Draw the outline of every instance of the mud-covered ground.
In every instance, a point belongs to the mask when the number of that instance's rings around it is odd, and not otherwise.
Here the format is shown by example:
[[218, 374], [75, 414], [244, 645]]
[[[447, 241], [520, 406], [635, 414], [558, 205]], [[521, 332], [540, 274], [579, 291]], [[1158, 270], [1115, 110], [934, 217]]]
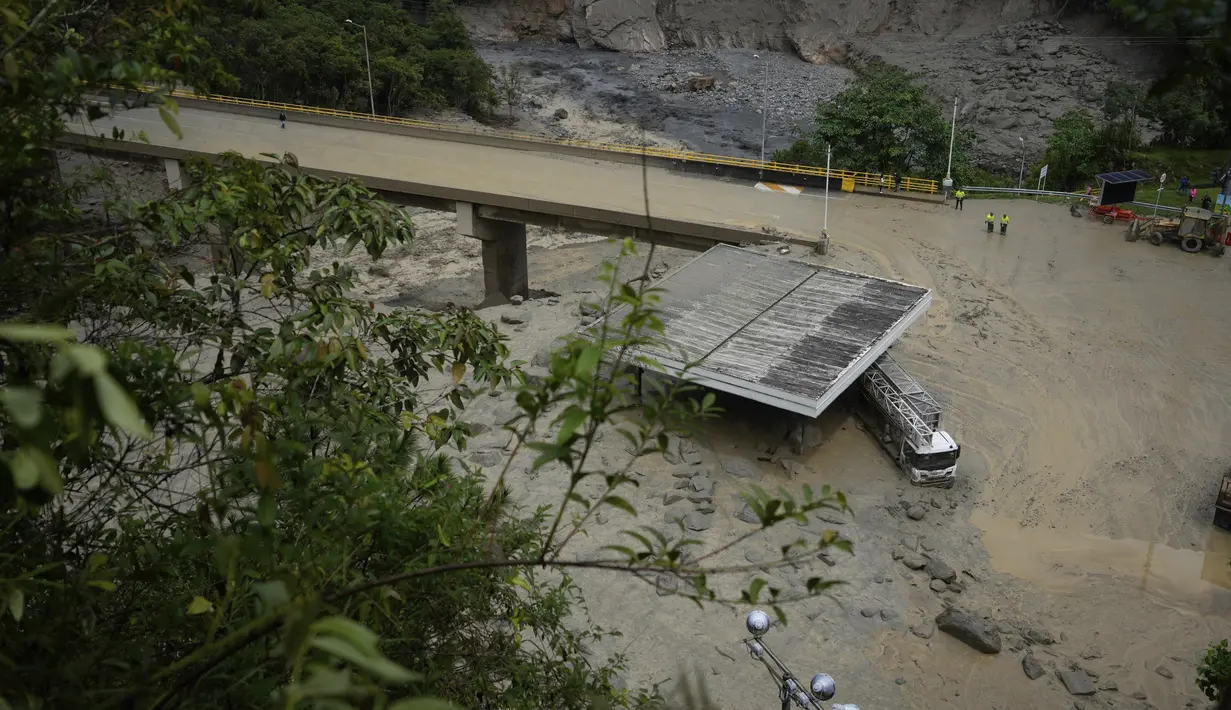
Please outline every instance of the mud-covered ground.
[[[1217, 480], [1231, 464], [1225, 443], [1231, 436], [1231, 341], [1220, 305], [1231, 301], [1231, 261], [1123, 240], [1120, 229], [1070, 217], [1063, 205], [968, 201], [968, 211], [857, 195], [830, 203], [833, 246], [823, 263], [929, 286], [935, 294], [928, 316], [894, 347], [895, 356], [948, 406], [946, 427], [964, 447], [956, 489], [928, 492], [909, 487], [873, 441], [840, 406], [821, 416], [822, 443], [794, 460], [807, 468], [793, 481], [780, 466], [757, 461], [758, 453], [781, 437], [772, 411], [727, 401], [728, 415], [694, 438], [699, 463], [647, 458], [635, 465], [643, 486], [629, 497], [641, 515], [605, 514], [576, 545], [576, 555], [593, 556], [623, 528], [696, 512], [696, 534], [710, 550], [747, 530], [738, 494], [748, 486], [832, 485], [848, 494], [854, 513], [777, 530], [718, 559], [727, 564], [762, 564], [786, 540], [834, 529], [854, 542], [855, 552], [768, 574], [777, 586], [792, 592], [817, 573], [845, 581], [831, 596], [792, 606], [789, 626], [771, 632], [772, 647], [802, 675], [824, 670], [837, 678], [840, 700], [871, 708], [1180, 708], [1204, 705], [1193, 678], [1206, 644], [1231, 635], [1230, 539], [1210, 526]], [[776, 701], [768, 677], [739, 647], [744, 609], [698, 608], [637, 580], [587, 570], [579, 574], [592, 622], [625, 633], [593, 651], [627, 653], [629, 685], [663, 684], [668, 691], [683, 674], [699, 673], [720, 707], [758, 707]], [[557, 337], [579, 326], [579, 301], [593, 298], [601, 262], [615, 254], [614, 245], [591, 237], [531, 228], [530, 279], [538, 296], [525, 304], [483, 311], [508, 333], [514, 357], [532, 362]], [[363, 274], [361, 292], [388, 305], [475, 305], [483, 296], [478, 244], [455, 235], [453, 215], [419, 212], [416, 244], [375, 265], [356, 257]], [[933, 620], [947, 604], [967, 609], [1000, 631], [1002, 652], [982, 655], [935, 628]], [[515, 460], [509, 482], [518, 499], [530, 505], [557, 502], [563, 481], [551, 470], [531, 477], [525, 461]], [[465, 461], [476, 465], [502, 461], [505, 439], [493, 430], [473, 440]], [[512, 410], [508, 395], [477, 401], [472, 420], [495, 425]], [[1012, 213], [1009, 236], [986, 236], [980, 217], [989, 208]], [[617, 468], [627, 456], [619, 437], [608, 435], [594, 453], [600, 463]], [[1094, 694], [1071, 696], [1057, 673], [1078, 668], [1089, 674]], [[679, 480], [711, 492], [708, 503], [674, 499]], [[654, 254], [656, 270], [681, 265], [692, 253], [661, 249]], [[734, 456], [753, 463], [753, 478], [733, 477], [722, 464]], [[131, 168], [145, 191], [160, 186], [158, 170]], [[741, 576], [714, 582], [727, 594], [747, 580]], [[766, 200], [817, 199], [767, 194]], [[783, 258], [811, 258], [795, 250]]]
[[[833, 98], [852, 74], [843, 68], [809, 64], [790, 54], [772, 51], [730, 50], [680, 50], [659, 54], [631, 55], [537, 42], [492, 44], [480, 48], [480, 55], [493, 66], [521, 65], [528, 85], [516, 112], [519, 128], [538, 130], [560, 137], [593, 140], [640, 141], [639, 128], [647, 130], [652, 142], [676, 144], [700, 152], [759, 156], [763, 109], [769, 105], [765, 127], [767, 156], [793, 142], [800, 131], [809, 131], [817, 101]], [[715, 87], [691, 92], [687, 81], [697, 77], [713, 77]], [[570, 114], [565, 119], [554, 118], [561, 108]]]
[[[979, 222], [986, 205], [971, 201], [967, 211], [859, 197], [834, 203], [835, 244], [824, 263], [924, 284], [936, 290], [928, 317], [894, 348], [897, 357], [950, 407], [946, 426], [964, 446], [959, 485], [951, 492], [911, 489], [849, 413], [838, 407], [822, 416], [823, 444], [797, 459], [809, 472], [792, 481], [779, 466], [762, 463], [755, 481], [725, 474], [721, 460], [734, 455], [755, 462], [759, 451], [776, 441], [772, 413], [743, 402], [695, 440], [703, 459], [695, 466], [648, 459], [634, 466], [643, 475], [637, 522], [613, 513], [577, 544], [578, 554], [591, 555], [624, 525], [666, 525], [666, 517], [691, 510], [665, 497], [690, 476], [714, 482], [713, 513], [697, 534], [711, 548], [745, 531], [738, 493], [752, 482], [768, 487], [830, 484], [849, 494], [855, 515], [815, 522], [803, 534], [834, 528], [855, 542], [855, 556], [834, 555], [806, 569], [771, 572], [773, 582], [791, 591], [817, 572], [844, 580], [831, 597], [794, 606], [790, 625], [770, 638], [801, 674], [823, 669], [838, 678], [841, 699], [870, 707], [919, 708], [1203, 707], [1193, 674], [1206, 645], [1231, 633], [1230, 539], [1210, 526], [1214, 489], [1231, 460], [1222, 445], [1231, 433], [1229, 338], [1217, 309], [1191, 307], [1231, 298], [1231, 272], [1226, 261], [1123, 240], [1119, 229], [1072, 218], [1063, 206], [1010, 202], [1014, 220], [1009, 237], [986, 237]], [[626, 634], [598, 651], [627, 651], [631, 660], [629, 683], [673, 682], [686, 672], [699, 672], [722, 707], [751, 707], [774, 701], [768, 678], [738, 647], [743, 610], [699, 609], [637, 581], [587, 571], [580, 574], [593, 622]], [[557, 294], [484, 312], [497, 321], [510, 314], [519, 325], [506, 325], [515, 356], [529, 361], [555, 338], [578, 325], [578, 302], [592, 297], [600, 261], [614, 255], [613, 245], [567, 235], [532, 234], [531, 286]], [[436, 268], [408, 257], [395, 280], [369, 274], [366, 292], [394, 303], [476, 303], [483, 295], [477, 257], [458, 252], [453, 273], [437, 282]], [[987, 657], [936, 630], [932, 620], [948, 604], [970, 609], [1001, 630], [1003, 651]], [[562, 481], [547, 473], [532, 478], [519, 460], [511, 485], [528, 504], [552, 503]], [[721, 558], [727, 564], [763, 560], [802, 529], [791, 526]], [[446, 217], [429, 217], [416, 248], [443, 256], [456, 243]], [[931, 573], [907, 567], [921, 556], [942, 560], [956, 572], [955, 584], [933, 592]], [[1075, 668], [1086, 671], [1097, 691], [1091, 696], [1069, 695], [1056, 672]], [[501, 397], [480, 404], [475, 419], [494, 424], [511, 406]], [[601, 444], [595, 455], [614, 466], [628, 455], [614, 435]], [[679, 266], [690, 253], [659, 249], [655, 265]], [[498, 452], [505, 442], [488, 434], [472, 450]], [[1032, 681], [1022, 668], [1028, 655], [1046, 672]], [[918, 522], [905, 513], [914, 504], [926, 513]], [[742, 577], [718, 585], [728, 591], [747, 580]]]

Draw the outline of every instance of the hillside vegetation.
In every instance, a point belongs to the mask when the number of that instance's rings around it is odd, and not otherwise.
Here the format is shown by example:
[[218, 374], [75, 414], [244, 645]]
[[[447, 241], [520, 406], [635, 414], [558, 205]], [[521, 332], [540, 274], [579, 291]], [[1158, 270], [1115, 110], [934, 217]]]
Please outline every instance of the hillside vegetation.
[[235, 90], [244, 97], [367, 112], [370, 108], [364, 29], [371, 62], [371, 83], [376, 112], [386, 115], [397, 115], [429, 108], [451, 107], [473, 113], [487, 111], [495, 101], [489, 68], [475, 53], [466, 28], [447, 3], [436, 3], [425, 13], [426, 23], [418, 24], [400, 4], [378, 0], [360, 2], [356, 0], [293, 0], [261, 6], [224, 5], [208, 17], [203, 33], [224, 70], [236, 78]]

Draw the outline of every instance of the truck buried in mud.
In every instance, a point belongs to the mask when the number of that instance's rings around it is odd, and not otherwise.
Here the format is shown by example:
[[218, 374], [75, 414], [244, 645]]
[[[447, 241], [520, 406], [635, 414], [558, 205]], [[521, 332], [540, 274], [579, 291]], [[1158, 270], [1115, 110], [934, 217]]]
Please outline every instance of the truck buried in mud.
[[1231, 472], [1228, 472], [1222, 479], [1216, 501], [1214, 519], [1214, 525], [1226, 530], [1231, 531]]
[[[872, 434], [903, 471], [913, 485], [952, 488], [956, 479], [956, 467], [961, 449], [951, 435], [941, 429], [942, 408], [922, 387], [918, 382], [888, 355], [884, 354], [879, 357], [860, 378], [860, 388], [870, 407], [857, 409]], [[864, 413], [865, 409], [873, 410], [872, 418]]]

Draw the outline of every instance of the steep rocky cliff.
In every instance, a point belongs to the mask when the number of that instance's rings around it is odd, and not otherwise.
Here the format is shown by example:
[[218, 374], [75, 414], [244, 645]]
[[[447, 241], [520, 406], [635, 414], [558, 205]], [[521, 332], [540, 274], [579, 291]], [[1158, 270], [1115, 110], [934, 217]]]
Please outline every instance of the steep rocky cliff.
[[[1053, 0], [767, 0], [473, 0], [461, 9], [478, 38], [500, 41], [535, 38], [574, 43], [583, 49], [603, 49], [636, 54], [692, 48], [717, 52], [766, 48], [797, 56], [810, 64], [854, 67], [876, 57], [919, 72], [937, 102], [949, 107], [958, 99], [959, 122], [973, 129], [977, 137], [976, 160], [984, 167], [1017, 171], [1024, 150], [1028, 162], [1040, 156], [1053, 119], [1074, 106], [1097, 110], [1107, 81], [1118, 78], [1147, 78], [1154, 56], [1110, 33], [1103, 18], [1067, 15], [1059, 22]], [[756, 80], [752, 74], [719, 83], [715, 90], [723, 95], [744, 79]]]
[[890, 33], [906, 33], [933, 36], [955, 33], [980, 33], [999, 26], [1054, 14], [1057, 8], [1052, 0], [1006, 0], [994, 3], [977, 0], [470, 0], [460, 8], [479, 34], [490, 39], [509, 40], [535, 36], [577, 42], [582, 48], [597, 47], [630, 52], [656, 51], [667, 47], [795, 49], [807, 58], [823, 56], [823, 49], [858, 38]]

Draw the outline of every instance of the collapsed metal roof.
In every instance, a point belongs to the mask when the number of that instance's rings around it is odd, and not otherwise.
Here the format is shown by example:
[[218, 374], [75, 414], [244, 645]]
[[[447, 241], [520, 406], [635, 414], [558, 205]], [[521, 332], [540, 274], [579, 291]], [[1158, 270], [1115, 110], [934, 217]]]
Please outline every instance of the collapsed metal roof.
[[[663, 343], [640, 353], [661, 363], [666, 374], [679, 375], [686, 362], [697, 363], [687, 374], [697, 384], [809, 416], [818, 416], [913, 324], [926, 313], [932, 297], [929, 289], [877, 277], [765, 256], [728, 245], [717, 245], [654, 285], [663, 289], [658, 307], [664, 327]], [[618, 310], [610, 317], [617, 323], [622, 316]]]

